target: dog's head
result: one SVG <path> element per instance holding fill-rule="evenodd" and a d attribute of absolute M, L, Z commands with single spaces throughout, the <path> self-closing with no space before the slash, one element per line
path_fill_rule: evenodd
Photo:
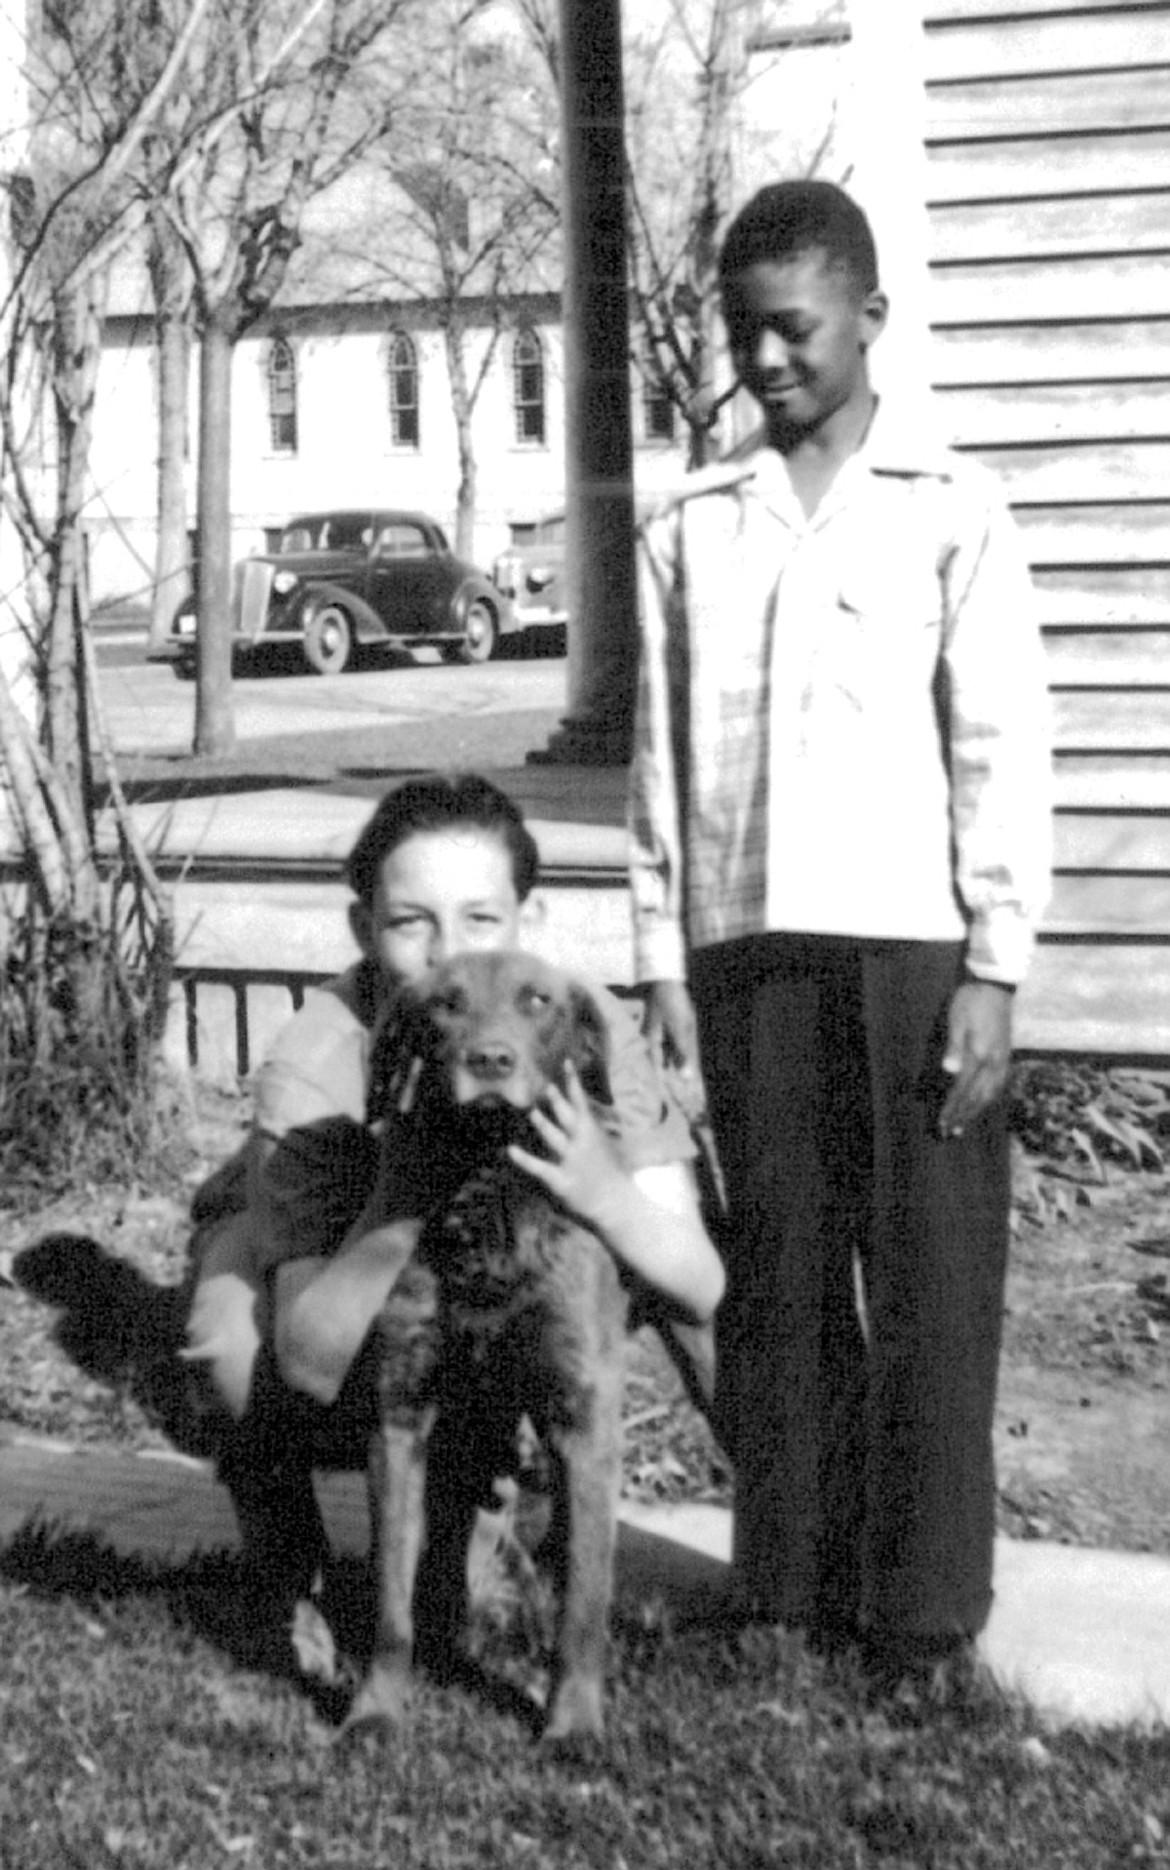
<path fill-rule="evenodd" d="M 421 989 L 403 989 L 396 997 L 376 1036 L 372 1061 L 370 1119 L 421 1109 L 459 1113 L 461 1122 L 497 1129 L 501 1135 L 525 1133 L 527 1116 L 553 1083 L 563 1088 L 566 1063 L 572 1062 L 591 1101 L 609 1104 L 606 1027 L 593 995 L 569 976 L 532 955 L 514 951 L 463 954 L 442 965 Z"/>

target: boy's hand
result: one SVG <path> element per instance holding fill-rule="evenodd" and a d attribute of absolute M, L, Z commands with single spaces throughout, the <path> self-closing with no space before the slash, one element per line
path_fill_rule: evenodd
<path fill-rule="evenodd" d="M 1012 993 L 1010 988 L 988 981 L 966 981 L 957 988 L 949 1008 L 947 1049 L 942 1062 L 943 1070 L 954 1077 L 939 1117 L 939 1132 L 944 1137 L 960 1137 L 965 1127 L 1000 1096 L 1005 1088 L 1010 1064 L 1012 1040 Z"/>
<path fill-rule="evenodd" d="M 508 1154 L 513 1162 L 543 1184 L 556 1199 L 604 1235 L 629 1181 L 614 1147 L 591 1108 L 572 1062 L 565 1066 L 565 1089 L 550 1086 L 545 1099 L 545 1108 L 535 1107 L 530 1114 L 531 1122 L 550 1152 L 550 1157 L 533 1155 L 517 1145 L 509 1145 Z"/>

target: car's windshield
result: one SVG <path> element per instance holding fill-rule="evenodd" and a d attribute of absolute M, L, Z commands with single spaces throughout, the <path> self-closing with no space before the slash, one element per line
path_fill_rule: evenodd
<path fill-rule="evenodd" d="M 341 513 L 299 518 L 288 525 L 281 534 L 279 550 L 283 553 L 297 553 L 317 551 L 363 550 L 368 547 L 370 535 L 369 515 L 362 513 Z"/>

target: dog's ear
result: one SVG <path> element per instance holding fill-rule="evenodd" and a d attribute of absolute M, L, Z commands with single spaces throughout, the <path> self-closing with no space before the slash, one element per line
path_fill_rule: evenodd
<path fill-rule="evenodd" d="M 422 1004 L 415 994 L 403 988 L 392 1000 L 377 1025 L 372 1042 L 367 1100 L 367 1122 L 374 1124 L 392 1115 L 407 1115 L 412 1109 L 422 1068 L 425 1047 L 426 1023 Z"/>
<path fill-rule="evenodd" d="M 588 1099 L 598 1104 L 612 1105 L 613 1098 L 609 1072 L 609 1030 L 595 998 L 584 988 L 574 982 L 569 989 L 569 1005 L 571 1024 L 570 1053 Z"/>

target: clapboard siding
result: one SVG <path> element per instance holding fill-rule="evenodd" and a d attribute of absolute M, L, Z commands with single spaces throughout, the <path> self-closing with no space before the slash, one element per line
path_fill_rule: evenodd
<path fill-rule="evenodd" d="M 1063 624 L 1074 626 L 1108 626 L 1112 628 L 1159 626 L 1170 630 L 1170 569 L 1164 567 L 1128 566 L 1107 570 L 1071 569 L 1033 569 L 1042 623 L 1048 627 Z"/>
<path fill-rule="evenodd" d="M 1142 251 L 1166 252 L 1170 223 L 1170 187 L 1122 190 L 1101 188 L 1028 203 L 1027 248 L 1031 257 L 1097 253 L 1104 249 L 1131 253 Z M 936 263 L 987 262 L 988 257 L 1014 258 L 1019 252 L 1021 236 L 1019 206 L 1011 200 L 974 200 L 934 206 L 932 254 Z M 1170 151 L 1166 173 L 1170 176 Z"/>
<path fill-rule="evenodd" d="M 1019 1004 L 1024 1045 L 1170 1056 L 1170 4 L 1113 5 L 1035 0 L 938 0 L 924 9 L 933 373 L 944 420 L 955 443 L 1001 476 L 1017 514 L 1036 581 L 1052 686 L 1056 814 L 1053 888 L 1037 965 Z"/>
<path fill-rule="evenodd" d="M 1156 812 L 1065 810 L 1055 822 L 1054 863 L 1057 873 L 1123 874 L 1170 879 L 1170 829 L 1164 815 Z"/>
<path fill-rule="evenodd" d="M 1136 754 L 1129 748 L 1122 754 L 1078 754 L 1073 757 L 1056 756 L 1056 793 L 1062 809 L 1057 822 L 1059 828 L 1065 812 L 1117 812 L 1121 810 L 1170 814 L 1170 754 Z"/>
<path fill-rule="evenodd" d="M 1120 440 L 1159 440 L 1170 437 L 1170 382 L 1121 381 L 1107 382 L 949 389 L 939 398 L 942 411 L 960 445 L 993 448 L 997 446 L 1116 443 Z"/>
<path fill-rule="evenodd" d="M 1053 934 L 1092 936 L 1103 933 L 1130 936 L 1138 934 L 1170 940 L 1170 876 L 1150 876 L 1109 873 L 1103 876 L 1065 875 L 1058 872 L 1054 875 L 1051 901 L 1046 916 L 1046 929 Z"/>
<path fill-rule="evenodd" d="M 1029 556 L 1034 567 L 1069 567 L 1080 564 L 1092 569 L 1115 565 L 1124 570 L 1143 563 L 1165 567 L 1170 564 L 1170 500 L 1105 504 L 1071 503 L 1061 506 L 1017 504 L 1016 517 L 1024 532 Z"/>
<path fill-rule="evenodd" d="M 1001 79 L 1049 72 L 1065 76 L 1071 49 L 1081 71 L 1128 67 L 1132 59 L 1135 35 L 1132 14 L 1127 10 L 1096 7 L 1086 12 L 1072 41 L 1066 19 L 1059 16 L 1032 16 L 1022 12 L 1010 31 L 987 31 L 986 21 L 981 24 L 956 20 L 939 34 L 932 53 L 931 75 L 935 85 L 949 81 L 968 83 L 975 79 Z M 1159 9 L 1148 13 L 1141 35 L 1141 57 L 1145 64 L 1170 63 L 1170 20 Z"/>
<path fill-rule="evenodd" d="M 1104 685 L 1092 692 L 1080 690 L 1054 690 L 1053 700 L 1055 744 L 1057 751 L 1137 751 L 1170 753 L 1170 684 L 1160 690 L 1115 689 Z"/>
<path fill-rule="evenodd" d="M 1032 138 L 1143 129 L 1165 129 L 1170 123 L 1170 66 L 1162 65 L 1124 70 L 1079 71 L 1005 79 L 977 79 L 969 83 L 944 82 L 930 87 L 929 143 L 972 138 Z"/>
<path fill-rule="evenodd" d="M 1080 754 L 1072 758 L 1057 757 L 1055 762 L 1057 795 L 1064 811 L 1057 819 L 1058 830 L 1065 813 L 1078 810 L 1128 810 L 1134 813 L 1170 814 L 1170 756 L 1134 753 L 1127 749 L 1123 754 Z"/>
<path fill-rule="evenodd" d="M 934 325 L 933 364 L 937 386 L 947 388 L 1065 383 L 1170 379 L 1170 303 L 1161 316 L 1140 320 L 1116 316 L 1090 323 L 1083 322 L 1076 307 L 1065 306 L 1063 316 L 1046 323 L 1031 319 L 982 326 L 977 324 Z"/>
<path fill-rule="evenodd" d="M 1016 1032 L 1020 1048 L 1119 1055 L 1128 1059 L 1147 1057 L 1163 1062 L 1170 1054 L 1170 970 L 1162 965 L 1166 948 L 1157 934 L 1147 940 L 1126 942 L 1106 932 L 1100 940 L 1081 938 L 1042 940 L 1028 979 L 1019 997 Z"/>
<path fill-rule="evenodd" d="M 1155 254 L 1132 254 L 1114 250 L 1098 254 L 1073 256 L 1063 260 L 1024 256 L 1010 263 L 994 258 L 980 264 L 942 265 L 931 268 L 929 312 L 932 324 L 977 324 L 1028 321 L 1058 321 L 1067 317 L 1073 304 L 1080 319 L 1111 319 L 1124 307 L 1127 318 L 1164 316 L 1170 306 L 1170 258 L 1165 251 Z"/>
<path fill-rule="evenodd" d="M 1106 631 L 1083 630 L 1061 626 L 1046 631 L 1050 679 L 1054 686 L 1082 688 L 1115 687 L 1165 689 L 1170 668 L 1170 624 L 1159 628 L 1132 630 L 1119 626 Z"/>
<path fill-rule="evenodd" d="M 1170 444 L 1162 440 L 1143 439 L 1136 441 L 1051 444 L 1042 447 L 982 448 L 974 452 L 994 470 L 1005 485 L 1013 502 L 1052 506 L 1064 502 L 1116 502 L 1130 497 L 1151 502 L 1170 489 Z"/>
<path fill-rule="evenodd" d="M 1027 140 L 931 141 L 930 148 L 929 200 L 931 204 L 1016 198 L 1026 193 L 1051 195 L 1061 190 L 1082 192 L 1159 186 L 1165 180 L 1170 142 L 1170 128 L 1162 127 L 1134 132 L 1115 131 L 1072 138 L 1030 136 Z M 1045 188 L 1037 190 L 1038 171 L 1042 165 Z"/>
<path fill-rule="evenodd" d="M 1101 0 L 933 0 L 923 13 L 929 27 L 941 35 L 949 30 L 963 29 L 975 21 L 1001 23 L 1018 19 L 1034 20 L 1051 15 L 1120 15 L 1128 17 L 1144 14 L 1160 15 L 1165 9 L 1164 0 L 1125 0 L 1124 4 L 1103 5 Z"/>

